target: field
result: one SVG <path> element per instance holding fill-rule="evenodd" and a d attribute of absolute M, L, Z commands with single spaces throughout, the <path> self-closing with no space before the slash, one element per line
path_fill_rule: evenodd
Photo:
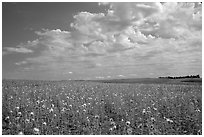
<path fill-rule="evenodd" d="M 96 135 L 103 134 L 116 135 L 126 135 L 130 134 L 135 135 L 177 135 L 192 134 L 197 135 L 202 134 L 202 84 L 192 84 L 154 83 L 148 82 L 145 84 L 140 82 L 138 83 L 110 83 L 87 81 L 37 81 L 15 80 L 2 80 L 2 134 L 7 134 L 11 135 L 22 134 L 30 135 L 34 134 L 41 135 L 60 135 L 64 134 L 69 135 L 81 134 L 88 135 Z"/>

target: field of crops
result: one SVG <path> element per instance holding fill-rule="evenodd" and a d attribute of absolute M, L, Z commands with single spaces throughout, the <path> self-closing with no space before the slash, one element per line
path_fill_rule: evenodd
<path fill-rule="evenodd" d="M 69 135 L 81 134 L 90 135 L 106 134 L 113 135 L 128 134 L 157 135 L 202 134 L 202 85 L 200 84 L 183 85 L 165 84 L 149 84 L 107 83 L 103 83 L 80 81 L 61 81 L 57 82 L 47 81 L 34 81 L 12 80 L 2 80 L 2 134 L 15 134 L 60 135 L 64 134 Z"/>

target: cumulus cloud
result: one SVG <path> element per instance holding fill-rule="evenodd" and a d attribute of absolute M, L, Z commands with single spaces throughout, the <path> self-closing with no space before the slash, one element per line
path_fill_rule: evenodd
<path fill-rule="evenodd" d="M 138 2 L 134 3 L 110 3 L 110 7 L 112 11 L 112 14 L 117 17 L 121 20 L 126 20 L 133 21 L 143 19 L 147 17 L 152 15 L 153 14 L 161 11 L 162 9 L 161 3 L 157 3 L 149 2 L 150 3 L 142 2 Z"/>
<path fill-rule="evenodd" d="M 45 47 L 40 50 L 39 56 L 26 58 L 24 62 L 19 62 L 15 65 L 19 65 L 28 63 L 32 64 L 35 69 L 61 70 L 65 71 L 69 67 L 71 71 L 78 68 L 89 69 L 95 68 L 97 73 L 100 69 L 123 66 L 124 67 L 147 66 L 153 62 L 156 63 L 155 69 L 161 67 L 163 71 L 168 67 L 175 66 L 175 61 L 181 58 L 181 60 L 188 63 L 184 58 L 189 57 L 194 60 L 196 60 L 201 57 L 195 54 L 201 52 L 202 42 L 202 20 L 202 7 L 197 3 L 114 3 L 101 3 L 109 7 L 108 13 L 100 13 L 80 12 L 73 17 L 74 21 L 70 25 L 73 29 L 73 31 L 66 31 L 58 29 L 54 30 L 43 29 L 43 30 L 34 32 L 40 37 L 34 41 L 29 41 L 25 44 L 20 46 L 4 48 L 3 54 L 16 52 L 19 53 L 31 53 L 35 51 L 34 47 Z M 118 77 L 123 77 L 123 75 L 118 75 Z M 101 76 L 95 78 L 105 78 Z M 191 54 L 193 50 L 195 53 Z"/>
<path fill-rule="evenodd" d="M 146 18 L 162 10 L 162 7 L 160 3 L 141 3 L 143 2 L 137 3 L 139 2 L 133 3 L 118 3 L 112 2 L 114 3 L 105 3 L 105 4 L 110 6 L 110 8 L 107 13 L 106 16 L 101 16 L 100 18 L 94 19 L 99 22 L 100 22 L 103 29 L 103 30 L 110 31 L 114 31 L 123 30 L 129 27 L 129 26 L 136 25 Z"/>
<path fill-rule="evenodd" d="M 185 38 L 186 31 L 188 33 L 190 32 L 188 31 L 201 30 L 202 26 L 202 21 L 201 16 L 202 18 L 201 8 L 199 7 L 195 7 L 195 3 L 164 3 L 162 7 L 163 7 L 163 12 L 159 13 L 161 14 L 156 14 L 149 19 L 144 22 L 146 23 L 139 25 L 139 29 L 143 34 L 147 35 L 151 35 L 156 37 L 167 38 L 177 38 L 177 39 L 181 38 Z"/>

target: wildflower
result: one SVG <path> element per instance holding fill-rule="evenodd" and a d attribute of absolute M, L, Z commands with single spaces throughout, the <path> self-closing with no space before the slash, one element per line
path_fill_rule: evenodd
<path fill-rule="evenodd" d="M 20 116 L 22 113 L 20 112 L 16 113 Z"/>
<path fill-rule="evenodd" d="M 114 124 L 113 129 L 116 129 L 116 125 L 115 126 Z"/>
<path fill-rule="evenodd" d="M 84 104 L 83 103 L 82 107 L 86 107 L 88 105 Z"/>
<path fill-rule="evenodd" d="M 138 128 L 142 128 L 142 123 L 138 125 Z"/>
<path fill-rule="evenodd" d="M 156 121 L 154 117 L 151 117 L 151 121 L 154 122 Z"/>
<path fill-rule="evenodd" d="M 110 128 L 109 131 L 113 131 L 113 128 Z"/>
<path fill-rule="evenodd" d="M 173 122 L 173 120 L 167 118 L 166 120 L 169 122 Z"/>
<path fill-rule="evenodd" d="M 52 107 L 49 111 L 50 113 L 53 112 L 53 108 Z"/>
<path fill-rule="evenodd" d="M 165 117 L 163 118 L 167 120 L 165 121 L 172 123 L 174 121 L 168 118 Z"/>
<path fill-rule="evenodd" d="M 9 116 L 8 116 L 4 119 L 7 120 L 9 119 Z"/>
<path fill-rule="evenodd" d="M 202 131 L 200 130 L 198 130 L 197 135 L 202 135 Z"/>
<path fill-rule="evenodd" d="M 17 134 L 19 135 L 23 135 L 25 134 L 21 131 Z"/>
<path fill-rule="evenodd" d="M 126 126 L 130 126 L 130 121 L 126 121 Z"/>
<path fill-rule="evenodd" d="M 34 128 L 33 130 L 34 134 L 38 134 L 39 135 L 40 134 L 40 130 L 38 128 Z"/>
<path fill-rule="evenodd" d="M 147 107 L 147 112 L 151 112 L 151 108 L 149 107 Z"/>
<path fill-rule="evenodd" d="M 153 130 L 154 130 L 154 125 L 150 125 L 150 129 Z"/>
<path fill-rule="evenodd" d="M 196 111 L 197 112 L 201 112 L 201 110 L 197 108 Z"/>
<path fill-rule="evenodd" d="M 158 109 L 154 107 L 153 109 L 156 111 Z"/>
<path fill-rule="evenodd" d="M 131 135 L 133 130 L 132 129 L 130 126 L 128 129 L 127 127 L 127 134 L 130 135 Z"/>
<path fill-rule="evenodd" d="M 26 119 L 25 122 L 28 123 L 31 121 L 28 119 Z"/>
<path fill-rule="evenodd" d="M 86 112 L 86 109 L 83 109 L 83 112 Z"/>
<path fill-rule="evenodd" d="M 65 110 L 64 106 L 61 111 L 62 112 L 66 111 Z"/>
<path fill-rule="evenodd" d="M 38 104 L 41 102 L 38 100 L 35 102 Z"/>
<path fill-rule="evenodd" d="M 33 116 L 35 114 L 33 112 L 29 112 L 31 113 L 29 114 Z"/>
<path fill-rule="evenodd" d="M 95 115 L 95 119 L 99 119 L 99 115 Z"/>
<path fill-rule="evenodd" d="M 90 122 L 89 117 L 86 117 L 87 122 Z"/>
<path fill-rule="evenodd" d="M 142 112 L 144 115 L 146 112 L 146 110 L 144 108 Z"/>
<path fill-rule="evenodd" d="M 16 120 L 19 120 L 20 118 L 21 117 L 16 117 Z"/>
<path fill-rule="evenodd" d="M 113 121 L 112 120 L 111 125 L 115 126 L 117 124 Z"/>

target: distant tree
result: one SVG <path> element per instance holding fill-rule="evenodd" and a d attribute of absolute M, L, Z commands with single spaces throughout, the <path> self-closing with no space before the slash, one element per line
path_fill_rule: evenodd
<path fill-rule="evenodd" d="M 195 76 L 198 78 L 200 78 L 200 76 L 198 75 Z"/>
<path fill-rule="evenodd" d="M 170 76 L 164 77 L 158 77 L 161 78 L 173 79 L 177 79 L 188 78 L 200 78 L 200 76 L 198 75 L 188 75 L 186 76 L 180 76 L 174 77 Z"/>

